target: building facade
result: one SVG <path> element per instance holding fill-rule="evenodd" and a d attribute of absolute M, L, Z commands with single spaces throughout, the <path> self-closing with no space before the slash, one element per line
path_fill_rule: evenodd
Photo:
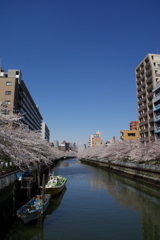
<path fill-rule="evenodd" d="M 130 130 L 137 130 L 139 126 L 138 121 L 131 121 L 130 124 Z"/>
<path fill-rule="evenodd" d="M 138 129 L 136 130 L 123 130 L 119 132 L 122 134 L 120 138 L 122 138 L 120 139 L 124 141 L 127 140 L 137 140 L 139 137 L 139 133 Z"/>
<path fill-rule="evenodd" d="M 47 140 L 49 143 L 50 139 L 50 131 L 48 127 L 45 122 L 42 122 L 41 133 L 42 131 L 42 139 Z"/>
<path fill-rule="evenodd" d="M 94 134 L 89 135 L 89 143 L 88 147 L 95 147 L 104 146 L 104 143 L 101 136 L 101 132 L 99 131 L 98 131 Z"/>
<path fill-rule="evenodd" d="M 160 55 L 158 54 L 148 54 L 141 62 L 137 67 L 135 70 L 136 80 L 136 86 L 137 100 L 138 110 L 139 130 L 140 140 L 143 142 L 149 142 L 154 140 L 155 139 L 154 132 L 154 128 L 153 107 L 152 101 L 153 97 L 153 93 L 152 90 L 157 84 L 160 80 Z"/>
<path fill-rule="evenodd" d="M 155 140 L 156 141 L 160 141 L 160 82 L 154 87 L 153 92 L 153 106 L 154 124 Z"/>
<path fill-rule="evenodd" d="M 38 107 L 34 102 L 24 82 L 22 79 L 22 75 L 20 70 L 10 70 L 10 68 L 6 74 L 2 68 L 0 68 L 0 101 L 2 102 L 6 102 L 11 110 L 9 111 L 13 111 L 13 109 L 18 112 L 22 114 L 24 114 L 24 118 L 21 121 L 25 124 L 27 124 L 30 129 L 33 130 L 41 130 L 42 117 L 39 111 Z"/>
<path fill-rule="evenodd" d="M 58 148 L 59 146 L 59 141 L 58 140 L 54 140 L 53 143 L 55 148 Z"/>

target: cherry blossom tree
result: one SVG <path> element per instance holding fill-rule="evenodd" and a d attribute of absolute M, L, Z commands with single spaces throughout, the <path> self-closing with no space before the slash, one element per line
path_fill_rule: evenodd
<path fill-rule="evenodd" d="M 121 161 L 136 162 L 143 163 L 156 164 L 160 164 L 160 143 L 158 142 L 147 143 L 143 144 L 139 141 L 117 141 L 117 142 L 112 144 L 112 145 L 105 147 L 94 147 L 79 151 L 77 157 L 80 159 L 88 159 L 108 161 Z"/>
<path fill-rule="evenodd" d="M 22 169 L 29 168 L 33 165 L 36 166 L 40 163 L 44 163 L 47 165 L 51 164 L 53 160 L 61 158 L 63 156 L 63 152 L 51 147 L 49 143 L 41 138 L 41 131 L 34 131 L 30 130 L 27 126 L 21 123 L 20 120 L 24 117 L 20 114 L 14 113 L 13 111 L 9 113 L 8 106 L 3 102 L 0 107 L 0 158 L 2 161 L 11 160 L 14 164 Z"/>

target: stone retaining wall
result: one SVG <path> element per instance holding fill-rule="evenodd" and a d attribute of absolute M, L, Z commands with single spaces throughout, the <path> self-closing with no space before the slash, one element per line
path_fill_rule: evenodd
<path fill-rule="evenodd" d="M 158 165 L 141 164 L 124 162 L 116 161 L 112 162 L 104 160 L 90 159 L 81 159 L 81 161 L 89 164 L 94 165 L 107 169 L 111 171 L 117 172 L 124 175 L 140 180 L 160 187 L 160 166 Z"/>

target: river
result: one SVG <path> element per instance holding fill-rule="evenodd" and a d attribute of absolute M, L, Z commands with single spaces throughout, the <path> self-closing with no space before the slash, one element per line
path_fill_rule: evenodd
<path fill-rule="evenodd" d="M 54 175 L 61 175 L 67 178 L 66 188 L 59 196 L 53 197 L 51 201 L 45 217 L 41 225 L 37 220 L 25 225 L 17 218 L 4 238 L 4 240 L 90 240 L 160 240 L 160 193 L 159 188 L 140 182 L 106 170 L 82 163 L 76 159 L 69 159 L 58 162 L 54 169 Z"/>

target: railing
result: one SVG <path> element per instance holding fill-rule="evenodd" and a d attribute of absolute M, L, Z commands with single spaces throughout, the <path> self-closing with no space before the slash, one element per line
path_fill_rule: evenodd
<path fill-rule="evenodd" d="M 155 130 L 154 128 L 155 133 L 156 133 L 160 132 L 160 127 L 155 127 Z"/>
<path fill-rule="evenodd" d="M 155 116 L 154 119 L 156 120 L 160 120 L 160 114 L 159 116 Z"/>
<path fill-rule="evenodd" d="M 160 104 L 157 105 L 153 107 L 155 108 L 156 109 L 160 108 Z"/>

